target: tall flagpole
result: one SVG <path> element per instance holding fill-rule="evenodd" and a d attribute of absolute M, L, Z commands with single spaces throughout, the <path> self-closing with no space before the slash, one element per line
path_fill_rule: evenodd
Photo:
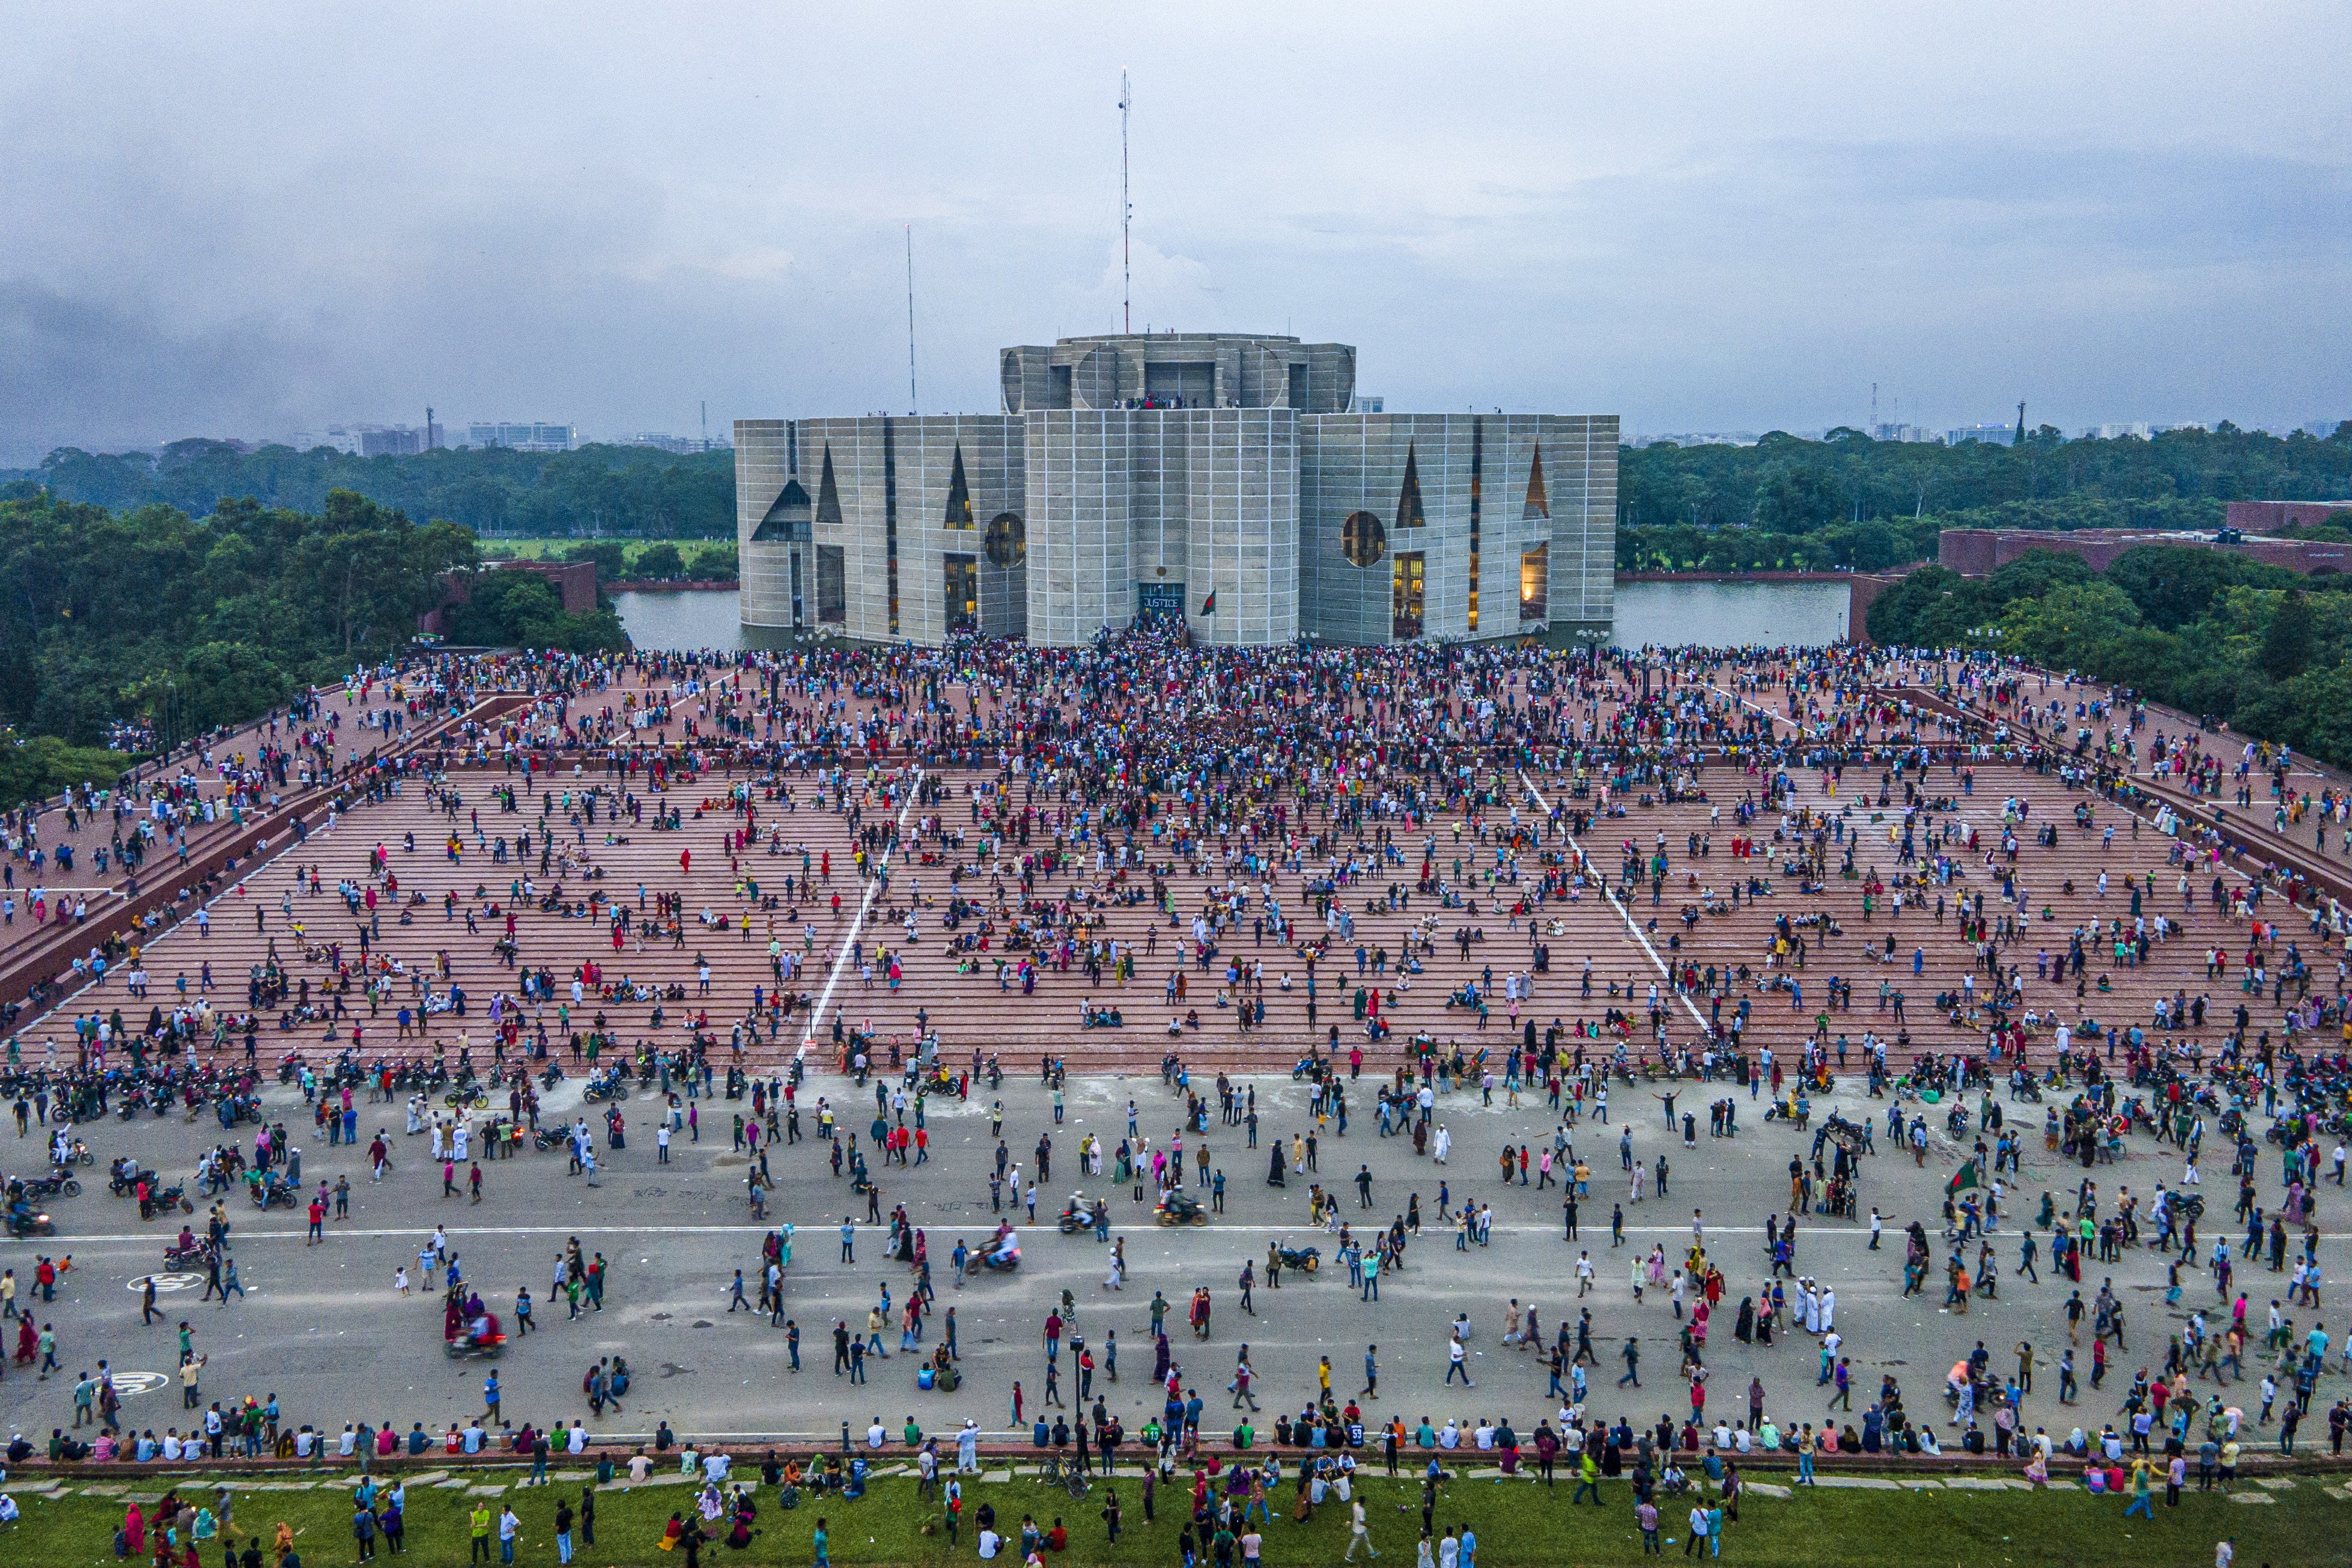
<path fill-rule="evenodd" d="M 1119 106 L 1121 112 L 1121 165 L 1123 332 L 1131 333 L 1131 271 L 1129 237 L 1131 211 L 1129 191 L 1129 116 L 1131 104 L 1131 95 L 1127 69 L 1122 68 Z"/>

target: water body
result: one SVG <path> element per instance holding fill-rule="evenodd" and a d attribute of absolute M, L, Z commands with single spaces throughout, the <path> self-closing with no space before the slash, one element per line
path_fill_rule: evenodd
<path fill-rule="evenodd" d="M 1617 586 L 1614 645 L 1703 643 L 1714 646 L 1822 646 L 1838 640 L 1844 633 L 1849 593 L 1838 584 L 1741 583 L 1634 583 Z M 735 650 L 744 646 L 736 595 L 731 590 L 664 593 L 625 592 L 614 596 L 616 610 L 633 642 L 643 647 Z"/>
<path fill-rule="evenodd" d="M 613 595 L 614 607 L 632 642 L 639 647 L 680 650 L 738 650 L 743 646 L 737 592 L 707 590 L 671 592 L 625 592 Z"/>
<path fill-rule="evenodd" d="M 1850 590 L 1843 584 L 1780 583 L 1643 583 L 1618 584 L 1612 644 L 1622 647 L 1696 643 L 1719 647 L 1760 645 L 1819 647 L 1836 642 L 1845 634 Z"/>

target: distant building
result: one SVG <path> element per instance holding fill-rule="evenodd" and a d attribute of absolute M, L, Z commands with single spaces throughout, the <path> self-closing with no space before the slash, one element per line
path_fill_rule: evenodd
<path fill-rule="evenodd" d="M 1947 443 L 1955 447 L 1970 442 L 1990 445 L 2010 446 L 2014 444 L 2016 431 L 2014 426 L 2003 423 L 1992 423 L 1953 428 L 1946 431 Z"/>
<path fill-rule="evenodd" d="M 469 445 L 476 447 L 499 447 L 529 452 L 560 452 L 571 450 L 577 443 L 576 427 L 568 424 L 495 421 L 471 423 L 467 427 Z"/>
<path fill-rule="evenodd" d="M 2127 437 L 2147 439 L 2151 437 L 2153 428 L 2147 421 L 2134 422 L 2110 422 L 2086 427 L 2081 432 L 2082 437 L 2110 440 Z"/>
<path fill-rule="evenodd" d="M 1915 424 L 1906 423 L 1883 423 L 1874 426 L 1872 433 L 1874 439 L 1881 442 L 1921 444 L 1941 444 L 1945 439 L 1944 434 Z"/>
<path fill-rule="evenodd" d="M 355 426 L 351 428 L 356 443 L 356 454 L 363 458 L 416 455 L 425 449 L 425 433 L 422 430 L 403 425 L 394 426 Z"/>
<path fill-rule="evenodd" d="M 701 437 L 681 437 L 655 432 L 643 432 L 619 438 L 617 445 L 649 447 L 675 454 L 693 454 L 730 449 L 730 443 L 725 439 L 712 439 Z"/>

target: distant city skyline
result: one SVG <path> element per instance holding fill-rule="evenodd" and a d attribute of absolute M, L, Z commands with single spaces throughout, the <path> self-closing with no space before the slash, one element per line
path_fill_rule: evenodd
<path fill-rule="evenodd" d="M 568 448 L 540 442 L 483 440 L 475 438 L 484 424 L 521 425 L 520 421 L 461 421 L 436 418 L 437 445 L 453 448 L 504 446 L 523 450 L 556 450 L 594 445 L 641 446 L 679 454 L 731 449 L 730 435 L 715 431 L 709 437 L 660 430 L 584 431 L 573 425 Z M 320 420 L 283 433 L 196 432 L 102 449 L 79 442 L 59 443 L 92 450 L 158 452 L 173 440 L 225 439 L 249 449 L 280 443 L 304 451 L 316 445 L 359 452 L 359 435 L 378 432 L 414 433 L 422 450 L 422 423 Z M 1753 429 L 1625 431 L 1624 443 L 1639 447 L 1656 443 L 1751 445 L 1771 430 L 1810 440 L 1822 440 L 1840 426 L 1798 426 L 1780 422 Z M 2066 439 L 2136 437 L 2144 439 L 2176 429 L 2213 429 L 2225 416 L 2196 419 L 2106 420 L 2061 429 Z M 1978 439 L 2003 437 L 2014 427 L 1993 419 L 1965 426 L 1935 426 L 1882 422 L 1874 431 L 1865 423 L 1848 426 L 1881 440 L 1950 442 L 1954 435 L 1966 430 Z M 2342 419 L 2319 417 L 2293 424 L 2259 425 L 2231 420 L 2242 428 L 2284 437 L 2298 432 L 2325 439 Z M 1358 405 L 1381 401 L 1374 395 L 1358 397 Z M 943 412 L 982 413 L 994 411 L 983 408 Z M 2029 418 L 2029 430 L 2044 422 Z M 1448 412 L 1399 409 L 1394 412 Z M 29 460 L 7 466 L 30 467 Z"/>
<path fill-rule="evenodd" d="M 1118 88 L 1132 71 L 1133 325 L 1276 332 L 1358 343 L 1360 384 L 1391 411 L 1570 409 L 1620 414 L 1627 432 L 1819 429 L 1881 421 L 1944 431 L 2001 419 L 2021 397 L 2037 426 L 2231 420 L 2251 429 L 2352 415 L 2352 176 L 2338 65 L 2352 55 L 2352 9 L 1979 6 L 1958 29 L 1943 15 L 1790 5 L 1770 8 L 1202 6 L 1144 11 L 1039 5 L 1017 26 L 994 15 L 778 7 L 661 13 L 586 3 L 553 29 L 530 14 L 421 2 L 365 42 L 258 8 L 42 7 L 0 0 L 13 47 L 0 56 L 1 194 L 12 231 L 0 260 L 0 465 L 26 466 L 59 444 L 105 450 L 403 421 L 553 417 L 596 437 L 726 429 L 733 417 L 878 408 L 922 412 L 993 410 L 992 346 L 1115 329 L 1122 316 Z"/>

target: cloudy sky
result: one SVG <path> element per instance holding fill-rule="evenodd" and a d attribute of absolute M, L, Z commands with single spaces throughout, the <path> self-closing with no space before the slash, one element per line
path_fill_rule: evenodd
<path fill-rule="evenodd" d="M 1119 314 L 1118 74 L 1133 71 L 1134 324 L 1282 331 L 1360 344 L 1360 387 L 1398 407 L 1620 411 L 1629 431 L 1818 426 L 1893 414 L 1937 425 L 2011 418 L 2021 397 L 2034 422 L 2232 417 L 2246 425 L 2352 416 L 2352 188 L 2342 67 L 2352 56 L 2352 7 L 2327 5 L 1645 6 L 1549 5 L 54 5 L 0 0 L 0 463 L 32 461 L 58 443 L 110 449 L 194 435 L 269 437 L 352 420 L 556 418 L 594 436 L 761 416 L 908 408 L 905 226 L 913 225 L 919 407 L 993 409 L 997 346 L 1117 328 Z"/>

